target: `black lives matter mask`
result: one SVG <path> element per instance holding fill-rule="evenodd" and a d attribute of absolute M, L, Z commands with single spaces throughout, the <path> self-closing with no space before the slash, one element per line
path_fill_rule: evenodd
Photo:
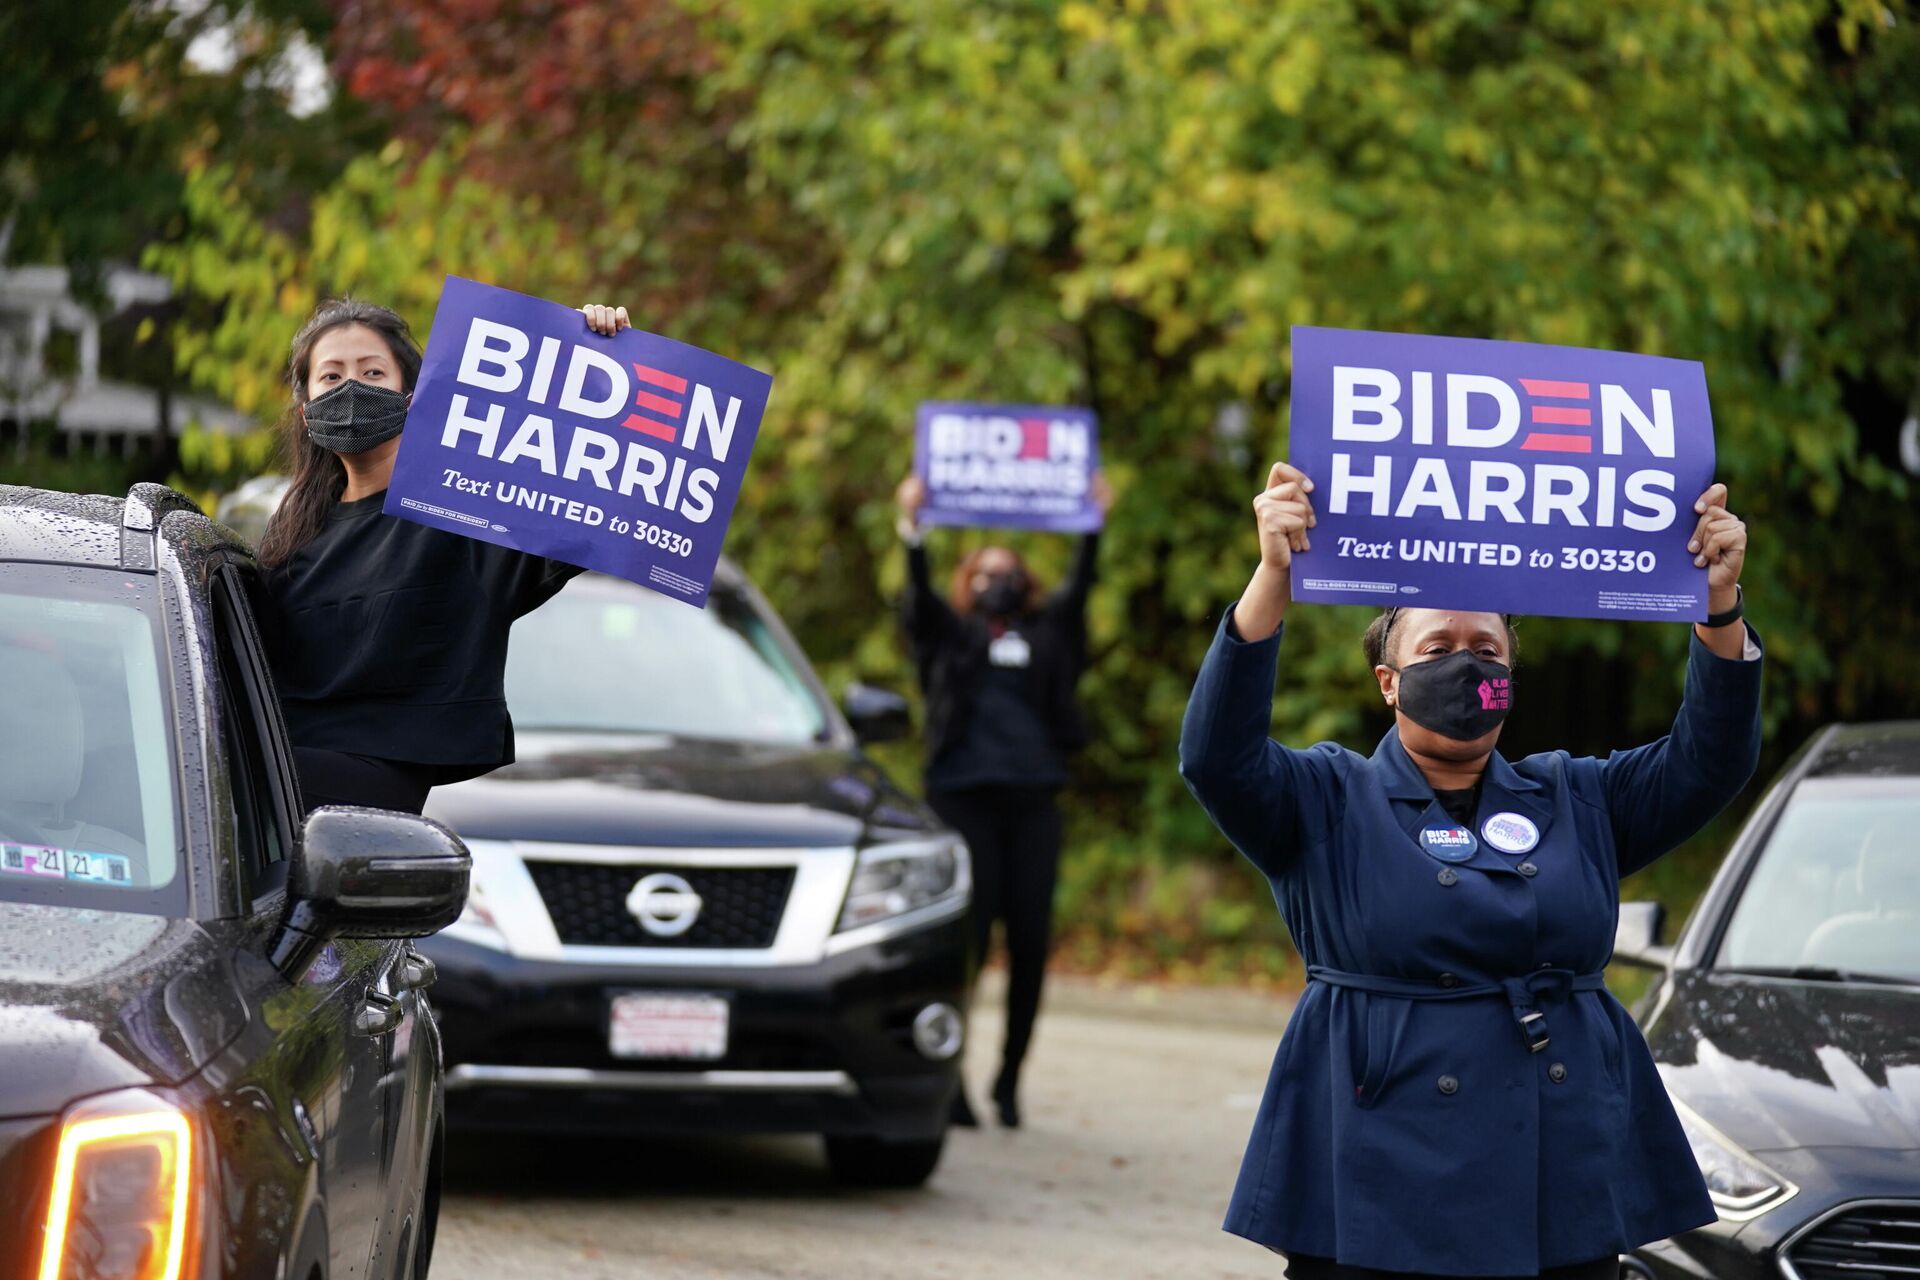
<path fill-rule="evenodd" d="M 1502 724 L 1512 707 L 1511 671 L 1507 665 L 1481 657 L 1468 650 L 1459 650 L 1444 657 L 1399 668 L 1397 707 L 1417 724 L 1444 737 L 1459 741 L 1473 741 L 1490 733 Z"/>
<path fill-rule="evenodd" d="M 309 436 L 317 445 L 336 453 L 358 453 L 396 437 L 402 429 L 410 397 L 399 392 L 348 379 L 339 386 L 305 403 L 303 413 Z"/>

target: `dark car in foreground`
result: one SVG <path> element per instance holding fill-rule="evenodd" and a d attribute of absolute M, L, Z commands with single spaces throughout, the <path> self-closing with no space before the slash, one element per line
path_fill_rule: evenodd
<path fill-rule="evenodd" d="M 1830 726 L 1807 744 L 1766 793 L 1674 947 L 1658 947 L 1659 911 L 1654 904 L 1624 904 L 1615 959 L 1665 970 L 1637 1013 L 1705 1175 L 1720 1221 L 1622 1259 L 1622 1276 L 1724 1280 L 1883 1280 L 1920 1276 L 1920 722 Z"/>
<path fill-rule="evenodd" d="M 463 920 L 423 947 L 439 967 L 450 1120 L 457 1126 L 614 1133 L 781 1132 L 822 1134 L 833 1173 L 852 1184 L 915 1185 L 936 1167 L 956 1086 L 971 962 L 966 924 L 971 879 L 965 846 L 861 751 L 861 741 L 905 732 L 906 705 L 895 695 L 856 685 L 839 712 L 777 617 L 737 570 L 723 562 L 704 611 L 600 574 L 581 577 L 515 627 L 505 684 L 516 725 L 518 763 L 482 778 L 434 790 L 427 811 L 461 834 L 474 855 L 473 893 Z"/>
<path fill-rule="evenodd" d="M 442 1121 L 437 1032 L 423 993 L 434 972 L 407 941 L 453 920 L 465 902 L 469 858 L 452 833 L 421 818 L 359 809 L 318 809 L 303 821 L 279 713 L 246 603 L 256 564 L 245 547 L 174 492 L 141 484 L 123 500 L 0 486 L 0 1277 L 42 1280 L 327 1280 L 425 1277 L 437 1210 Z"/>

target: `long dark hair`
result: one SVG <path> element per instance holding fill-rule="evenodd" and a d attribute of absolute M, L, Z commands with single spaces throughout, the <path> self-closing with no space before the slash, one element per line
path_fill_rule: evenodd
<path fill-rule="evenodd" d="M 344 297 L 321 303 L 293 340 L 287 371 L 292 395 L 282 423 L 283 455 L 292 473 L 290 486 L 269 522 L 259 548 L 259 559 L 267 566 L 282 566 L 319 533 L 346 486 L 346 471 L 338 456 L 310 439 L 301 411 L 307 400 L 313 348 L 324 334 L 347 325 L 361 325 L 379 334 L 388 345 L 401 372 L 404 392 L 412 392 L 423 358 L 406 321 L 388 307 Z"/>

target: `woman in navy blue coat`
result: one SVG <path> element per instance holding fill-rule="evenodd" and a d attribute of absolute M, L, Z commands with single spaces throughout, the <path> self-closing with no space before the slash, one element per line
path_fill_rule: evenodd
<path fill-rule="evenodd" d="M 1700 497 L 1691 549 L 1708 574 L 1710 622 L 1694 627 L 1682 707 L 1666 739 L 1596 760 L 1552 751 L 1509 763 L 1495 749 L 1511 696 L 1512 635 L 1502 615 L 1430 609 L 1390 609 L 1368 629 L 1367 652 L 1397 723 L 1369 757 L 1329 743 L 1292 751 L 1267 736 L 1293 552 L 1306 549 L 1314 520 L 1311 479 L 1279 463 L 1255 504 L 1262 559 L 1242 597 L 1224 616 L 1187 711 L 1181 741 L 1182 775 L 1222 831 L 1266 875 L 1311 979 L 1280 1044 L 1229 1211 L 1225 1228 L 1288 1255 L 1294 1280 L 1356 1280 L 1377 1276 L 1614 1278 L 1618 1251 L 1713 1221 L 1705 1186 L 1642 1036 L 1599 977 L 1612 952 L 1620 879 L 1668 852 L 1726 806 L 1748 779 L 1758 759 L 1760 650 L 1738 615 L 1746 532 L 1717 483 Z"/>

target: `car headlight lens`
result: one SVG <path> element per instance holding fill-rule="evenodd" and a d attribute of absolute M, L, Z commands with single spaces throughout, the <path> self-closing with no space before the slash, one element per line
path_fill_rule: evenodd
<path fill-rule="evenodd" d="M 467 841 L 472 859 L 468 894 L 461 914 L 455 922 L 442 931 L 445 935 L 499 950 L 507 950 L 504 934 L 496 920 L 495 909 L 488 890 L 488 879 L 483 870 L 494 854 L 493 842 Z M 507 857 L 516 857 L 509 846 L 504 851 Z"/>
<path fill-rule="evenodd" d="M 1721 1220 L 1734 1222 L 1745 1221 L 1765 1213 L 1796 1194 L 1799 1189 L 1706 1122 L 1678 1099 L 1674 1099 L 1675 1109 L 1707 1185 L 1709 1195 Z"/>
<path fill-rule="evenodd" d="M 64 1118 L 56 1161 L 38 1280 L 179 1280 L 185 1262 L 194 1143 L 189 1118 L 175 1105 L 147 1091 L 131 1091 L 90 1100 L 77 1106 Z"/>
<path fill-rule="evenodd" d="M 840 932 L 883 921 L 945 902 L 964 901 L 970 890 L 970 866 L 965 845 L 954 838 L 935 841 L 875 845 L 860 852 L 837 928 Z"/>

